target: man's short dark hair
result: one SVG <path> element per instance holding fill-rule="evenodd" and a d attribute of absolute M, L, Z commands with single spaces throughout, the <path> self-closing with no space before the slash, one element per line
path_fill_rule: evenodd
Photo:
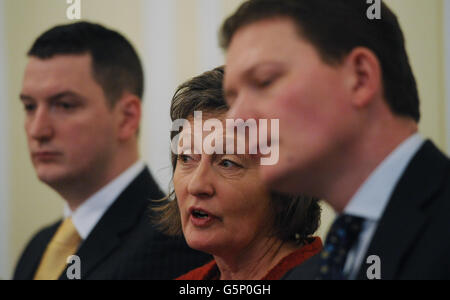
<path fill-rule="evenodd" d="M 92 64 L 93 76 L 103 89 L 108 100 L 112 107 L 118 101 L 125 91 L 133 94 L 142 99 L 144 87 L 144 78 L 143 69 L 139 58 L 135 50 L 128 40 L 118 32 L 108 29 L 100 25 L 87 22 L 78 22 L 73 24 L 57 26 L 42 34 L 34 43 L 28 53 L 29 56 L 44 59 L 49 59 L 57 55 L 77 55 L 90 54 L 92 58 Z"/>
<path fill-rule="evenodd" d="M 377 57 L 381 65 L 383 77 L 384 95 L 393 113 L 402 116 L 413 118 L 416 122 L 420 122 L 419 98 L 416 83 L 405 48 L 404 37 L 396 16 L 383 2 L 381 6 L 381 19 L 370 20 L 366 15 L 370 5 L 364 0 L 249 0 L 241 5 L 237 11 L 224 22 L 221 31 L 221 45 L 225 50 L 229 47 L 235 33 L 244 26 L 263 20 L 284 17 L 290 18 L 295 23 L 300 35 L 310 42 L 315 46 L 323 61 L 330 65 L 338 63 L 355 48 L 360 46 L 370 49 Z"/>

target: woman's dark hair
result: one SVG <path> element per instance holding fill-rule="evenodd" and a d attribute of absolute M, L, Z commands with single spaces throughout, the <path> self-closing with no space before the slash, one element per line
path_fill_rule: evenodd
<path fill-rule="evenodd" d="M 224 68 L 220 67 L 208 72 L 207 72 L 188 81 L 179 86 L 173 98 L 170 112 L 172 121 L 180 119 L 188 119 L 193 117 L 195 111 L 201 111 L 205 113 L 218 115 L 226 112 L 228 108 L 223 95 L 223 88 L 222 84 L 224 75 Z M 271 198 L 271 205 L 273 209 L 274 220 L 273 221 L 274 235 L 284 242 L 292 242 L 303 243 L 318 229 L 320 222 L 321 209 L 317 199 L 310 197 L 298 197 L 282 195 L 277 193 L 272 193 Z M 174 189 L 171 187 L 171 193 L 163 200 L 163 205 L 152 208 L 157 212 L 156 224 L 166 233 L 170 235 L 181 235 L 182 233 L 180 214 Z M 173 154 L 171 158 L 174 173 L 177 165 L 177 155 Z M 172 140 L 179 132 L 173 131 L 171 135 Z"/>
<path fill-rule="evenodd" d="M 293 21 L 298 30 L 299 36 L 309 41 L 316 49 L 321 56 L 323 61 L 329 65 L 338 64 L 356 47 L 366 47 L 376 55 L 380 63 L 382 70 L 384 93 L 387 103 L 394 114 L 411 118 L 418 122 L 420 121 L 419 97 L 415 78 L 412 71 L 406 51 L 404 37 L 396 16 L 385 3 L 381 3 L 381 19 L 369 20 L 367 13 L 371 4 L 367 4 L 367 0 L 250 0 L 243 3 L 236 12 L 225 21 L 222 27 L 220 37 L 222 46 L 225 50 L 229 47 L 234 36 L 240 29 L 253 23 L 269 19 L 280 18 L 288 18 Z"/>

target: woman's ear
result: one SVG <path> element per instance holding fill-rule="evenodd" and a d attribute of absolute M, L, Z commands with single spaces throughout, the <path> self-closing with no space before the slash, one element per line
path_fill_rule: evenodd
<path fill-rule="evenodd" d="M 136 136 L 138 132 L 140 126 L 140 122 L 142 113 L 142 106 L 141 99 L 134 95 L 130 94 L 126 94 L 118 101 L 116 109 L 118 110 L 117 112 L 119 115 L 119 120 L 118 135 L 120 140 L 124 141 Z"/>
<path fill-rule="evenodd" d="M 346 58 L 344 62 L 346 69 L 350 74 L 351 79 L 350 84 L 352 99 L 352 105 L 358 109 L 366 107 L 375 99 L 383 94 L 382 75 L 382 70 L 380 62 L 374 53 L 366 47 L 357 47 L 351 51 L 351 52 Z"/>

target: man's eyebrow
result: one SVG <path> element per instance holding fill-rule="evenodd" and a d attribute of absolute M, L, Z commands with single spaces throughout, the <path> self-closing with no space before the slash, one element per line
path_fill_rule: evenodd
<path fill-rule="evenodd" d="M 34 98 L 28 95 L 20 93 L 22 94 L 19 95 L 19 99 L 22 101 L 33 101 L 34 99 Z"/>
<path fill-rule="evenodd" d="M 258 69 L 269 66 L 270 67 L 277 67 L 281 65 L 283 65 L 282 64 L 276 61 L 262 61 L 244 70 L 240 76 L 239 80 L 242 81 L 246 79 L 247 78 L 251 78 L 255 74 Z M 224 87 L 224 95 L 226 99 L 227 100 L 236 96 L 236 94 L 235 90 L 231 89 L 226 89 L 226 87 Z"/>
<path fill-rule="evenodd" d="M 254 72 L 254 70 L 259 66 L 257 65 L 256 65 L 244 70 L 239 74 L 239 78 L 237 78 L 238 81 L 242 81 L 252 73 Z M 228 88 L 224 83 L 224 89 L 223 87 L 224 93 L 224 95 L 226 99 L 228 98 L 232 98 L 236 96 L 236 91 L 232 88 Z"/>
<path fill-rule="evenodd" d="M 58 93 L 47 98 L 46 100 L 49 101 L 56 101 L 62 98 L 67 97 L 72 97 L 82 99 L 83 99 L 84 101 L 85 97 L 75 92 L 71 91 L 64 91 L 59 93 Z M 34 101 L 35 99 L 31 96 L 21 93 L 19 96 L 20 100 L 23 101 Z"/>
<path fill-rule="evenodd" d="M 62 98 L 67 97 L 71 97 L 80 99 L 84 100 L 85 98 L 85 97 L 75 92 L 71 91 L 65 91 L 58 93 L 47 98 L 47 100 L 52 101 L 56 101 L 61 99 Z"/>

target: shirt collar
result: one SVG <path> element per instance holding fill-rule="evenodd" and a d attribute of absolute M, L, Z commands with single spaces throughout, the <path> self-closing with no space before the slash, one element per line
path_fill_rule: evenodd
<path fill-rule="evenodd" d="M 347 214 L 357 216 L 376 221 L 380 219 L 399 180 L 414 156 L 425 142 L 424 138 L 418 133 L 416 133 L 401 144 L 381 163 L 369 177 L 352 198 L 343 213 Z"/>
<path fill-rule="evenodd" d="M 74 212 L 72 212 L 67 204 L 65 204 L 64 213 L 65 218 L 71 217 L 74 225 L 82 239 L 85 240 L 107 210 L 132 181 L 144 170 L 146 164 L 142 161 L 138 161 L 124 172 L 88 199 Z"/>

